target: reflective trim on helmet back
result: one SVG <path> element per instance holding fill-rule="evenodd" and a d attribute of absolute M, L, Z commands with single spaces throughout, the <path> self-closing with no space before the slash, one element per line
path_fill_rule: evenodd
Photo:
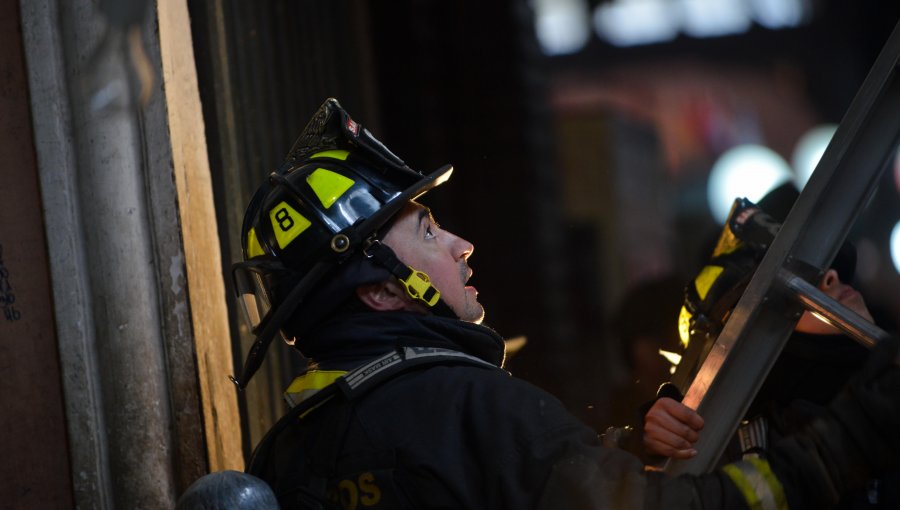
<path fill-rule="evenodd" d="M 310 226 L 311 222 L 285 202 L 283 200 L 269 211 L 269 215 L 272 225 L 272 229 L 279 247 L 283 249 Z"/>
<path fill-rule="evenodd" d="M 306 178 L 307 182 L 320 200 L 323 206 L 327 209 L 331 207 L 348 189 L 352 187 L 355 181 L 345 176 L 330 170 L 323 168 L 318 168 Z"/>
<path fill-rule="evenodd" d="M 788 506 L 783 487 L 772 471 L 767 461 L 760 459 L 747 459 L 747 460 L 727 465 L 722 469 L 737 487 L 751 510 L 787 510 Z"/>
<path fill-rule="evenodd" d="M 311 159 L 322 158 L 330 158 L 345 161 L 349 155 L 349 152 L 345 150 L 328 150 L 326 151 L 318 152 L 310 157 Z"/>
<path fill-rule="evenodd" d="M 247 253 L 247 258 L 249 259 L 266 254 L 258 240 L 255 229 L 251 228 L 248 233 L 247 238 L 247 245 L 246 249 Z"/>

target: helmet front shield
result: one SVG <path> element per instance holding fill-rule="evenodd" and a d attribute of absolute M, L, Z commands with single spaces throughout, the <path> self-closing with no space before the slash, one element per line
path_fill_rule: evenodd
<path fill-rule="evenodd" d="M 232 271 L 233 288 L 241 309 L 243 318 L 250 332 L 255 333 L 271 309 L 272 298 L 269 294 L 269 285 L 265 282 L 270 277 L 261 266 L 250 262 L 233 264 Z"/>

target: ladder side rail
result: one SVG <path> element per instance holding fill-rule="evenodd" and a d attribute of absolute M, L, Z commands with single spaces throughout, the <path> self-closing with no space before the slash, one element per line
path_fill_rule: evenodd
<path fill-rule="evenodd" d="M 782 349 L 803 309 L 802 303 L 790 299 L 777 275 L 781 269 L 798 261 L 821 270 L 828 267 L 859 213 L 873 194 L 878 180 L 895 151 L 900 130 L 900 83 L 897 78 L 897 63 L 900 56 L 900 25 L 898 23 L 841 123 L 820 162 L 755 273 L 730 318 L 685 395 L 684 403 L 698 410 L 707 424 L 696 446 L 698 455 L 689 460 L 669 460 L 664 469 L 670 475 L 707 472 L 714 467 Z"/>

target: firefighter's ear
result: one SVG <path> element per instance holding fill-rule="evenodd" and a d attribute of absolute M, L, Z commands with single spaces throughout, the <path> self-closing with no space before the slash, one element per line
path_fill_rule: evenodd
<path fill-rule="evenodd" d="M 403 310 L 410 311 L 417 310 L 415 305 L 400 284 L 392 280 L 382 282 L 357 286 L 356 294 L 359 299 L 370 308 L 377 311 L 398 311 Z"/>

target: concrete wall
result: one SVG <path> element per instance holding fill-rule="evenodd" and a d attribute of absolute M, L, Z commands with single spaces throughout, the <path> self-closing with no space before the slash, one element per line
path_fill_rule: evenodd
<path fill-rule="evenodd" d="M 181 0 L 148 6 L 143 23 L 130 29 L 110 25 L 92 1 L 26 0 L 20 6 L 30 91 L 36 153 L 41 185 L 67 423 L 75 504 L 82 508 L 168 508 L 188 484 L 207 471 L 243 468 L 235 395 L 226 375 L 232 372 L 230 346 L 202 120 L 199 110 L 186 5 Z"/>
<path fill-rule="evenodd" d="M 0 188 L 0 365 L 3 375 L 0 379 L 0 431 L 0 500 L 5 508 L 71 508 L 73 500 L 58 351 L 53 316 L 52 299 L 37 167 L 32 136 L 27 82 L 17 2 L 0 2 L 0 76 Z"/>

